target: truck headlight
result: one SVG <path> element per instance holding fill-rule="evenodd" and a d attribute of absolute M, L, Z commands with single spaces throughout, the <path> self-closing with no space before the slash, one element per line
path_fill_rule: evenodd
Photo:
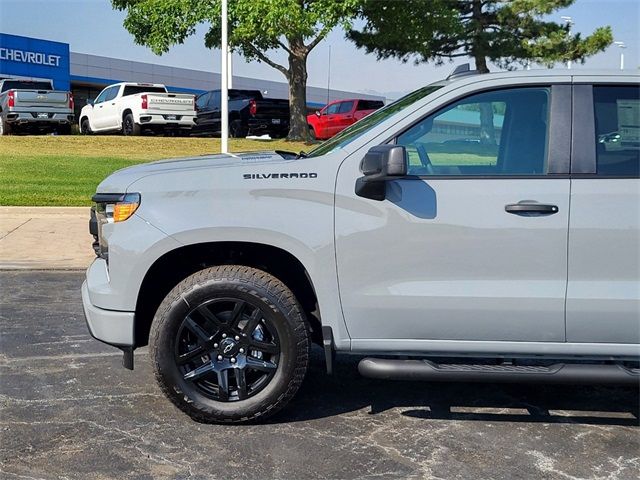
<path fill-rule="evenodd" d="M 96 204 L 96 212 L 99 221 L 101 220 L 107 223 L 112 223 L 123 222 L 132 216 L 140 205 L 141 198 L 139 193 L 129 193 L 125 194 L 95 194 L 92 199 Z"/>
<path fill-rule="evenodd" d="M 103 225 L 110 223 L 117 223 L 125 221 L 133 215 L 139 206 L 141 201 L 140 193 L 112 194 L 98 193 L 91 198 L 96 204 L 92 211 L 90 225 L 90 232 L 94 235 L 95 241 L 93 247 L 97 256 L 108 260 L 108 243 L 103 234 Z"/>

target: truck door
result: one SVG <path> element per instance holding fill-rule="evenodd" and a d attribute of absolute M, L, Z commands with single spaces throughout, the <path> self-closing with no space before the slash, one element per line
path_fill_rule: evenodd
<path fill-rule="evenodd" d="M 105 101 L 101 104 L 101 118 L 105 129 L 114 130 L 120 129 L 122 120 L 119 109 L 116 103 L 116 99 L 120 90 L 121 86 L 117 85 L 108 89 L 105 97 Z"/>
<path fill-rule="evenodd" d="M 355 101 L 342 101 L 335 117 L 334 124 L 335 125 L 333 134 L 337 134 L 355 122 L 353 112 L 354 114 L 354 107 Z"/>
<path fill-rule="evenodd" d="M 354 350 L 372 349 L 392 351 L 425 350 L 424 341 L 500 341 L 565 342 L 565 298 L 567 279 L 567 243 L 570 181 L 566 172 L 569 162 L 570 134 L 558 125 L 570 125 L 570 85 L 540 86 L 500 89 L 468 95 L 419 120 L 389 141 L 406 147 L 409 157 L 409 176 L 387 184 L 387 198 L 381 202 L 359 197 L 354 192 L 354 180 L 360 176 L 359 164 L 366 151 L 351 155 L 341 166 L 337 181 L 335 226 L 338 275 L 343 310 Z"/>
<path fill-rule="evenodd" d="M 111 92 L 112 87 L 108 87 L 103 90 L 96 98 L 93 105 L 92 109 L 91 122 L 90 121 L 92 130 L 96 131 L 100 130 L 105 129 L 106 122 L 105 118 L 106 118 L 105 104 L 107 95 Z"/>
<path fill-rule="evenodd" d="M 571 210 L 569 229 L 569 250 L 567 304 L 567 342 L 640 343 L 640 100 L 637 79 L 629 79 L 629 83 L 602 85 L 575 85 L 574 90 L 574 143 L 572 151 Z"/>
<path fill-rule="evenodd" d="M 321 113 L 319 120 L 320 132 L 321 138 L 329 138 L 335 135 L 335 124 L 336 116 L 340 106 L 340 102 L 336 102 L 327 106 Z"/>

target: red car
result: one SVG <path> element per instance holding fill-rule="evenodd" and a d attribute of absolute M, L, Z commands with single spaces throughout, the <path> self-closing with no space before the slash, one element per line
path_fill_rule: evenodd
<path fill-rule="evenodd" d="M 313 139 L 326 139 L 330 138 L 357 121 L 383 106 L 384 102 L 377 100 L 355 99 L 346 99 L 332 102 L 314 114 L 306 116 L 311 137 Z"/>

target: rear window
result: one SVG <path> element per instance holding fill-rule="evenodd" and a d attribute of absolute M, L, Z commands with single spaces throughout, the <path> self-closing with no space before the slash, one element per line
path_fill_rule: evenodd
<path fill-rule="evenodd" d="M 384 105 L 382 101 L 368 100 L 360 100 L 358 103 L 357 110 L 375 110 L 383 107 Z"/>
<path fill-rule="evenodd" d="M 8 81 L 5 81 L 2 86 L 2 92 L 10 90 L 18 89 L 31 90 L 51 90 L 52 86 L 50 82 L 42 81 L 29 81 L 12 80 Z"/>
<path fill-rule="evenodd" d="M 133 86 L 129 85 L 124 88 L 123 96 L 127 96 L 132 95 L 143 93 L 166 93 L 166 89 L 162 87 L 144 86 Z"/>
<path fill-rule="evenodd" d="M 640 173 L 640 89 L 636 86 L 595 86 L 593 91 L 595 112 L 597 174 L 603 176 L 626 176 L 637 177 Z"/>

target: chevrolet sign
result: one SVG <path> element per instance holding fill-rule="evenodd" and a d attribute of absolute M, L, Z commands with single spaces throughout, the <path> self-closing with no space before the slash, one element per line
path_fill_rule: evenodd
<path fill-rule="evenodd" d="M 60 62 L 61 56 L 58 55 L 36 52 L 0 47 L 0 60 L 10 61 L 55 67 L 58 67 Z"/>

